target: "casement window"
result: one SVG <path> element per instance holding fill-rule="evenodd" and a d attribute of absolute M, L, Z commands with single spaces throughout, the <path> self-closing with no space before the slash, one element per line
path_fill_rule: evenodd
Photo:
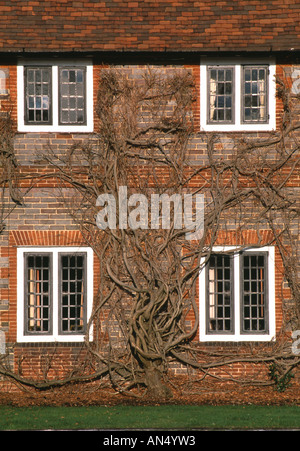
<path fill-rule="evenodd" d="M 275 65 L 271 62 L 246 60 L 233 62 L 226 60 L 217 61 L 207 60 L 203 60 L 201 64 L 200 75 L 200 102 L 201 108 L 200 115 L 201 129 L 209 131 L 241 131 L 270 130 L 275 129 L 275 112 L 276 105 L 275 98 Z"/>
<path fill-rule="evenodd" d="M 59 124 L 86 124 L 86 98 L 85 94 L 86 90 L 86 67 L 73 67 L 69 68 L 65 67 L 59 67 Z"/>
<path fill-rule="evenodd" d="M 9 76 L 9 70 L 7 69 L 0 69 L 0 98 L 3 97 L 7 97 L 9 93 L 9 91 L 7 85 L 7 80 Z"/>
<path fill-rule="evenodd" d="M 25 124 L 31 124 L 35 125 L 40 124 L 52 124 L 52 67 L 24 67 L 24 80 L 25 84 L 24 95 L 24 116 Z"/>
<path fill-rule="evenodd" d="M 229 255 L 213 254 L 208 261 L 206 273 L 207 281 L 207 294 L 206 298 L 207 306 L 207 333 L 225 333 L 233 331 L 233 280 L 232 259 Z"/>
<path fill-rule="evenodd" d="M 55 64 L 51 63 L 38 61 L 30 62 L 23 61 L 18 64 L 18 127 L 19 131 L 51 131 L 84 132 L 93 130 L 93 84 L 92 65 L 86 61 L 72 62 L 68 62 L 62 61 Z"/>
<path fill-rule="evenodd" d="M 200 340 L 205 341 L 268 341 L 274 338 L 275 309 L 274 302 L 274 250 L 271 246 L 257 250 L 253 249 L 236 253 L 234 249 L 222 248 L 215 248 L 209 258 L 199 277 L 200 285 Z"/>
<path fill-rule="evenodd" d="M 92 251 L 88 248 L 19 248 L 18 253 L 18 341 L 24 342 L 45 341 L 82 341 L 87 330 L 87 323 L 91 309 L 92 287 Z"/>
<path fill-rule="evenodd" d="M 267 123 L 269 118 L 268 103 L 268 84 L 269 66 L 263 65 L 252 66 L 244 65 L 242 68 L 242 102 L 241 107 L 242 123 Z"/>

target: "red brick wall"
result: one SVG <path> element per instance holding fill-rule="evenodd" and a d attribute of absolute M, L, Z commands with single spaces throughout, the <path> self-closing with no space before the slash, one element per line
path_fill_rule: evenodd
<path fill-rule="evenodd" d="M 7 342 L 12 343 L 16 342 L 17 294 L 17 275 L 16 252 L 17 246 L 29 245 L 69 246 L 82 243 L 82 238 L 68 215 L 64 206 L 58 202 L 51 194 L 51 189 L 55 187 L 54 178 L 39 179 L 25 197 L 25 206 L 16 208 L 10 216 L 7 226 L 7 232 L 0 237 L 0 326 L 5 330 Z M 21 179 L 20 186 L 23 191 L 30 186 L 31 180 L 28 175 L 34 173 L 38 176 L 47 173 L 48 169 L 37 163 L 35 154 L 50 145 L 56 152 L 64 152 L 75 140 L 83 143 L 89 136 L 84 134 L 50 133 L 33 133 L 25 134 L 17 133 L 15 139 L 15 149 L 20 165 Z M 51 359 L 52 366 L 50 374 L 54 377 L 62 372 L 66 374 L 72 364 L 79 360 L 81 345 L 66 344 L 58 347 L 51 345 L 26 345 L 17 345 L 15 352 L 15 363 L 16 367 L 19 360 L 26 356 L 23 368 L 24 374 L 41 374 Z M 280 332 L 283 317 L 282 306 L 282 299 L 290 296 L 289 289 L 284 285 L 282 261 L 277 250 L 276 255 L 276 333 Z M 16 102 L 17 98 L 16 85 L 16 66 L 12 64 L 2 65 L 9 70 L 8 84 L 11 98 L 3 99 L 1 105 L 2 110 L 12 106 L 12 117 L 16 124 Z M 255 244 L 257 240 L 257 232 L 251 229 L 249 224 L 249 230 L 243 232 L 243 236 L 237 236 L 236 231 L 225 232 L 219 236 L 219 244 L 236 244 L 243 242 L 250 244 Z M 193 141 L 193 147 L 192 156 L 194 165 L 203 165 L 207 163 L 205 135 L 198 133 Z M 195 80 L 197 93 L 200 86 L 200 74 L 199 65 L 186 64 L 186 68 L 192 71 Z M 200 114 L 199 95 L 194 105 L 195 128 L 199 130 L 200 120 Z M 94 98 L 96 102 L 98 80 L 102 65 L 94 67 Z M 219 148 L 220 155 L 226 158 L 232 150 L 226 148 L 226 139 L 230 140 L 230 134 L 226 134 L 225 139 L 225 145 Z M 300 177 L 298 172 L 293 177 L 289 185 L 299 187 Z M 278 100 L 277 117 L 278 126 L 282 113 L 282 103 Z M 261 233 L 266 243 L 270 237 L 270 231 L 264 229 Z M 285 68 L 278 66 L 278 75 L 283 77 Z M 196 185 L 202 183 L 201 175 L 192 182 Z M 236 374 L 240 374 L 241 367 L 237 367 Z M 128 69 L 134 74 L 135 66 Z M 256 136 L 265 136 L 265 134 L 252 134 Z M 243 183 L 248 184 L 249 180 L 244 179 Z M 193 322 L 192 315 L 187 318 Z M 95 277 L 98 271 L 95 266 Z M 210 176 L 208 171 L 205 175 Z"/>

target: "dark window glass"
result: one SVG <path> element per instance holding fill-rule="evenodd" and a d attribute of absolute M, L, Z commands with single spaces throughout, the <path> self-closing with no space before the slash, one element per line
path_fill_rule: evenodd
<path fill-rule="evenodd" d="M 51 84 L 52 72 L 51 67 L 25 67 L 25 110 L 24 115 L 26 124 L 33 124 L 37 125 L 50 124 L 52 123 L 52 113 Z"/>
<path fill-rule="evenodd" d="M 234 328 L 233 327 L 233 278 L 232 259 L 229 255 L 215 254 L 210 257 L 207 268 L 207 313 L 208 321 L 207 323 L 208 333 L 232 333 Z"/>
<path fill-rule="evenodd" d="M 51 254 L 24 254 L 25 262 L 25 334 L 44 334 L 51 333 L 51 301 L 51 272 L 52 271 L 51 258 Z"/>
<path fill-rule="evenodd" d="M 245 333 L 268 333 L 268 322 L 267 283 L 267 254 L 260 254 L 246 253 L 241 256 L 242 261 L 241 270 L 241 296 L 242 304 L 241 308 L 242 324 L 242 331 Z"/>
<path fill-rule="evenodd" d="M 268 66 L 243 66 L 243 77 L 242 84 L 243 82 L 242 115 L 242 121 L 246 123 L 257 122 L 267 122 L 268 117 L 267 98 L 267 84 Z"/>
<path fill-rule="evenodd" d="M 232 123 L 234 120 L 234 72 L 232 67 L 216 67 L 208 67 L 208 109 L 209 113 L 208 120 L 209 123 Z"/>
<path fill-rule="evenodd" d="M 59 289 L 60 293 L 60 333 L 84 333 L 86 324 L 86 254 L 59 254 L 60 274 L 60 285 Z"/>
<path fill-rule="evenodd" d="M 61 125 L 66 124 L 86 124 L 86 99 L 85 92 L 86 74 L 85 67 L 59 67 L 59 122 Z"/>

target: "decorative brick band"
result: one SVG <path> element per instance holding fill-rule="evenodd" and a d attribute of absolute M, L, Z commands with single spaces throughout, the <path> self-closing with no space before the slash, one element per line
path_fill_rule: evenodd
<path fill-rule="evenodd" d="M 273 244 L 275 239 L 274 235 L 272 231 L 268 229 L 262 229 L 256 230 L 252 229 L 244 230 L 241 229 L 237 230 L 220 230 L 214 245 L 229 246 L 256 245 L 263 246 L 269 244 Z M 211 238 L 208 233 L 207 241 L 209 244 Z"/>
<path fill-rule="evenodd" d="M 85 244 L 82 235 L 80 231 L 59 231 L 38 230 L 34 231 L 10 231 L 10 245 L 13 246 L 81 246 Z"/>

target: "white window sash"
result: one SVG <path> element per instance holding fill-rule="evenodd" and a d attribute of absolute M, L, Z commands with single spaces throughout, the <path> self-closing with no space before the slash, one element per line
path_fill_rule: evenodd
<path fill-rule="evenodd" d="M 91 60 L 73 60 L 69 61 L 61 60 L 56 61 L 50 60 L 39 60 L 19 60 L 17 68 L 17 91 L 18 105 L 17 109 L 18 113 L 18 132 L 65 132 L 78 133 L 93 132 L 93 119 L 93 66 Z M 31 64 L 35 66 L 41 66 L 46 65 L 52 67 L 52 124 L 38 125 L 40 124 L 25 124 L 24 117 L 24 108 L 25 104 L 24 93 L 24 66 L 30 66 Z M 59 125 L 59 107 L 58 94 L 59 90 L 58 81 L 58 66 L 86 66 L 86 85 L 85 89 L 86 103 L 86 125 L 76 125 L 72 124 L 64 125 Z"/>
<path fill-rule="evenodd" d="M 274 58 L 260 59 L 252 59 L 238 58 L 234 59 L 224 58 L 216 59 L 206 58 L 202 58 L 200 62 L 200 131 L 228 132 L 243 131 L 271 131 L 276 129 L 276 66 Z M 234 123 L 219 124 L 217 123 L 207 123 L 207 119 L 209 114 L 208 107 L 207 65 L 212 66 L 225 66 L 223 65 L 233 66 L 235 71 L 234 77 L 235 83 L 235 91 L 234 95 L 235 101 L 235 119 Z M 256 122 L 258 123 L 242 123 L 242 110 L 241 87 L 242 65 L 269 65 L 267 102 L 268 120 L 266 123 Z"/>
<path fill-rule="evenodd" d="M 253 248 L 247 249 L 247 253 L 256 252 L 268 252 L 268 311 L 269 333 L 265 334 L 241 334 L 240 313 L 241 300 L 240 297 L 240 258 L 238 252 L 233 255 L 234 285 L 234 332 L 233 334 L 220 334 L 206 333 L 206 311 L 207 307 L 206 296 L 206 269 L 205 265 L 201 270 L 199 274 L 199 338 L 201 342 L 264 342 L 275 341 L 276 336 L 275 327 L 275 251 L 273 246 L 265 246 L 261 248 Z M 212 251 L 218 253 L 233 251 L 239 251 L 235 246 L 215 246 Z M 204 257 L 201 262 L 201 267 L 205 263 Z"/>
<path fill-rule="evenodd" d="M 86 289 L 87 303 L 87 324 L 92 313 L 93 301 L 93 252 L 91 248 L 85 247 L 19 247 L 17 250 L 17 342 L 22 343 L 28 342 L 32 343 L 41 342 L 83 342 L 85 339 L 85 334 L 59 334 L 58 327 L 59 316 L 58 307 L 58 254 L 63 252 L 68 253 L 86 253 L 87 257 L 86 266 L 87 264 L 87 285 Z M 24 294 L 24 253 L 41 253 L 43 252 L 52 253 L 53 268 L 52 281 L 52 297 L 53 327 L 51 335 L 24 335 L 24 305 L 25 301 Z M 92 328 L 89 329 L 89 340 L 92 340 Z"/>

